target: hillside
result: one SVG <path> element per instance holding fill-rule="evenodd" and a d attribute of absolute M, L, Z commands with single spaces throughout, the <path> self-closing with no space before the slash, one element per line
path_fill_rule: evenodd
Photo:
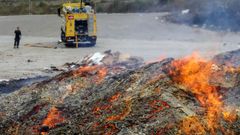
<path fill-rule="evenodd" d="M 51 14 L 56 13 L 56 11 L 57 7 L 61 6 L 61 2 L 65 0 L 30 0 L 30 4 L 29 5 L 29 0 L 0 0 L 1 3 L 0 8 L 0 15 L 9 15 L 30 14 Z M 162 1 L 167 1 L 165 0 L 120 0 L 122 1 L 116 0 L 96 0 L 98 1 L 94 1 L 96 8 L 97 12 L 106 12 L 110 13 L 121 12 L 144 12 L 157 11 L 157 7 L 163 3 Z M 81 0 L 72 0 L 73 2 L 77 2 Z"/>

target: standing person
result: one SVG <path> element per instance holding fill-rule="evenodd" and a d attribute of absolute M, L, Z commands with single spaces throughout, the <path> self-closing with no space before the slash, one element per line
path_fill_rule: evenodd
<path fill-rule="evenodd" d="M 19 27 L 17 27 L 17 29 L 15 31 L 15 37 L 14 44 L 14 48 L 19 48 L 20 41 L 21 37 L 21 32 Z"/>

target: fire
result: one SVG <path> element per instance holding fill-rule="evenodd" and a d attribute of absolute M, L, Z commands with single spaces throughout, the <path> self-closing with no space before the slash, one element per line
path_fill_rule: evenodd
<path fill-rule="evenodd" d="M 113 135 L 117 133 L 118 131 L 119 133 L 119 130 L 115 125 L 114 123 L 109 123 L 105 124 L 97 122 L 93 124 L 92 127 L 94 131 L 100 131 L 98 130 L 103 131 L 102 133 L 98 133 L 98 134 L 107 135 Z"/>
<path fill-rule="evenodd" d="M 131 99 L 127 99 L 126 101 L 125 99 L 125 105 L 126 105 L 122 112 L 116 115 L 110 116 L 106 118 L 106 121 L 117 121 L 122 120 L 128 116 L 130 114 L 132 106 L 132 102 Z"/>
<path fill-rule="evenodd" d="M 118 131 L 118 130 L 114 124 L 108 124 L 104 126 L 104 129 L 107 131 L 103 134 L 106 135 L 113 135 L 117 133 Z"/>
<path fill-rule="evenodd" d="M 157 114 L 162 111 L 166 109 L 169 109 L 170 107 L 170 106 L 167 102 L 160 100 L 153 100 L 148 103 L 151 108 L 151 109 L 148 116 L 146 117 L 149 119 L 156 118 L 156 114 Z"/>
<path fill-rule="evenodd" d="M 112 103 L 113 102 L 117 101 L 121 95 L 121 93 L 117 92 L 119 93 L 117 93 L 108 99 L 108 101 Z"/>
<path fill-rule="evenodd" d="M 45 126 L 49 128 L 49 129 L 53 128 L 58 124 L 63 123 L 65 121 L 64 117 L 62 117 L 60 112 L 59 111 L 56 107 L 52 107 L 49 112 L 47 116 L 43 121 L 42 126 L 45 127 Z M 42 132 L 42 134 L 46 134 L 46 132 Z"/>
<path fill-rule="evenodd" d="M 206 115 L 207 129 L 212 133 L 210 134 L 215 134 L 217 129 L 219 129 L 219 125 L 222 109 L 223 104 L 221 100 L 221 96 L 219 95 L 217 87 L 213 86 L 212 87 L 209 83 L 210 76 L 213 72 L 212 68 L 213 64 L 214 63 L 206 61 L 198 56 L 198 55 L 194 54 L 193 56 L 189 57 L 179 60 L 173 62 L 172 64 L 175 69 L 176 70 L 171 72 L 174 81 L 184 86 L 194 94 L 195 94 L 202 106 L 206 108 Z"/>
<path fill-rule="evenodd" d="M 98 105 L 95 107 L 94 107 L 92 111 L 95 116 L 98 117 L 99 117 L 102 112 L 103 111 L 107 112 L 111 112 L 111 110 L 113 107 L 113 103 L 117 101 L 121 96 L 122 94 L 119 92 L 118 92 L 112 96 L 111 97 L 106 100 L 108 100 L 108 104 L 106 105 Z"/>
<path fill-rule="evenodd" d="M 203 127 L 203 125 L 199 119 L 195 116 L 190 116 L 192 117 L 187 117 L 186 120 L 185 118 L 181 124 L 181 129 L 183 133 L 184 131 L 184 134 L 190 135 L 194 134 L 201 135 L 206 135 L 205 127 Z"/>
<path fill-rule="evenodd" d="M 149 101 L 149 105 L 152 106 L 150 107 L 154 109 L 151 111 L 151 114 L 155 114 L 160 112 L 167 108 L 170 108 L 170 106 L 167 102 L 159 100 L 154 100 L 150 102 Z"/>
<path fill-rule="evenodd" d="M 106 68 L 102 68 L 98 70 L 98 82 L 97 80 L 98 83 L 102 82 L 107 74 L 107 69 Z"/>
<path fill-rule="evenodd" d="M 93 113 L 96 117 L 100 117 L 103 112 L 103 111 L 110 112 L 112 107 L 112 105 L 104 105 L 100 106 L 94 107 L 92 111 Z"/>
<path fill-rule="evenodd" d="M 92 71 L 96 70 L 97 66 L 85 66 L 81 67 L 73 73 L 75 77 L 76 76 L 80 76 L 79 75 L 83 76 L 86 75 L 86 74 L 91 72 Z"/>
<path fill-rule="evenodd" d="M 96 74 L 96 76 L 95 80 L 97 84 L 102 82 L 107 74 L 107 68 L 99 66 L 85 66 L 81 67 L 72 74 L 76 77 L 80 76 L 87 77 L 89 75 L 95 76 Z"/>
<path fill-rule="evenodd" d="M 223 118 L 228 122 L 233 123 L 236 121 L 237 121 L 238 117 L 236 111 L 230 111 L 232 112 L 228 111 L 226 111 L 221 114 L 223 114 Z"/>
<path fill-rule="evenodd" d="M 90 77 L 94 78 L 92 79 L 94 83 L 98 84 L 102 82 L 107 74 L 107 69 L 103 67 L 97 66 L 83 66 L 85 67 L 80 67 L 79 69 L 74 71 L 73 74 L 74 77 L 80 77 L 78 76 L 89 78 L 87 77 L 92 78 Z M 87 84 L 83 81 L 85 80 L 79 80 L 74 83 L 66 86 L 66 91 L 60 99 L 60 102 L 63 102 L 65 98 L 72 94 L 72 95 L 76 93 L 79 89 L 85 88 L 89 86 L 89 84 Z"/>

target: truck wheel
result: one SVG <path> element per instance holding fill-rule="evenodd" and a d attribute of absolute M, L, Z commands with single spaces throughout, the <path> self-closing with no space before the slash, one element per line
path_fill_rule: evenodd
<path fill-rule="evenodd" d="M 91 41 L 90 45 L 91 43 L 91 46 L 95 46 L 96 45 L 96 41 Z"/>
<path fill-rule="evenodd" d="M 95 46 L 96 44 L 97 38 L 96 37 L 91 39 L 91 44 L 90 42 L 91 46 Z"/>

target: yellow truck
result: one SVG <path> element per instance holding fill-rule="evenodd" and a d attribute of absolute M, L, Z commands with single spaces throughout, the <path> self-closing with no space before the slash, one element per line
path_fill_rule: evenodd
<path fill-rule="evenodd" d="M 61 38 L 62 42 L 64 42 L 67 47 L 89 47 L 94 46 L 96 45 L 97 35 L 97 34 L 96 13 L 92 5 L 89 0 L 81 0 L 80 2 L 76 3 L 68 2 L 63 4 L 61 8 L 58 9 L 58 16 L 62 18 L 63 24 L 61 27 Z"/>

